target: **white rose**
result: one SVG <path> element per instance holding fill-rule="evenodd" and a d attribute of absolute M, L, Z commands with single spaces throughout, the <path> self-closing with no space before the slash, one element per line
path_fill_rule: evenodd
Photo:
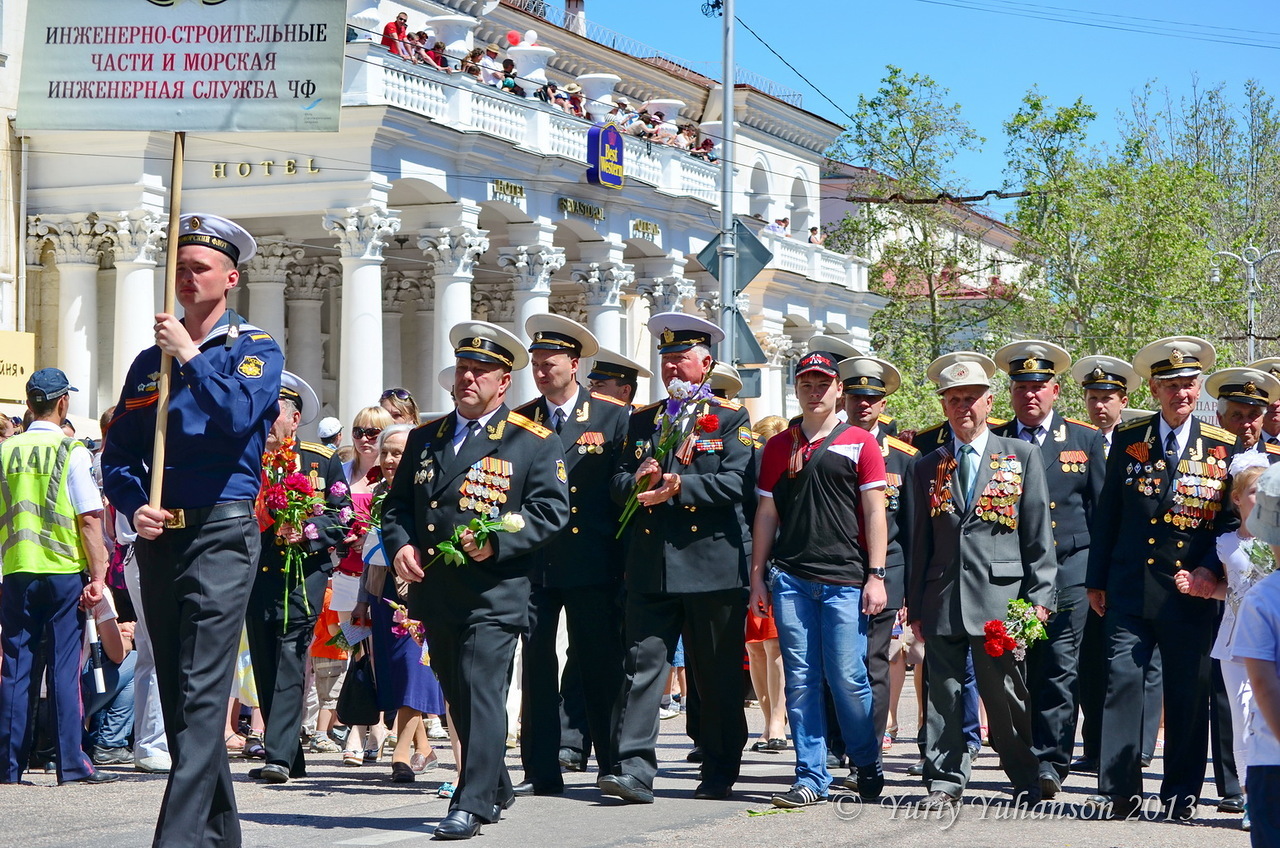
<path fill-rule="evenodd" d="M 525 527 L 525 520 L 521 514 L 512 512 L 503 515 L 501 519 L 502 525 L 501 529 L 505 532 L 517 532 L 521 530 Z"/>

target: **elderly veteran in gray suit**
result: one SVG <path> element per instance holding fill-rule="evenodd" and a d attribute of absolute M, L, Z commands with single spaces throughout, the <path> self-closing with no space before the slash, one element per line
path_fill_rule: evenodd
<path fill-rule="evenodd" d="M 916 461 L 911 478 L 914 514 L 910 554 L 908 616 L 916 636 L 927 644 L 928 711 L 925 780 L 930 791 L 920 808 L 940 811 L 957 805 L 970 776 L 971 762 L 963 731 L 962 683 L 967 653 L 972 651 L 978 688 L 987 708 L 990 741 L 1012 783 L 1015 803 L 1031 805 L 1040 800 L 1039 763 L 1033 747 L 1025 664 L 1008 652 L 993 658 L 984 649 L 984 626 L 988 621 L 1005 619 L 1009 600 L 1024 599 L 1034 605 L 1041 620 L 1047 619 L 1054 594 L 1056 568 L 1044 467 L 1038 446 L 1025 441 L 995 436 L 985 426 L 992 407 L 991 378 L 997 367 L 986 355 L 959 351 L 936 359 L 926 373 L 936 384 L 953 436 L 948 442 Z"/>

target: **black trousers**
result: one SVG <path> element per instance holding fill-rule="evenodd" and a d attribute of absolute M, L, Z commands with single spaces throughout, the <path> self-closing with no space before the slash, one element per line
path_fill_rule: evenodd
<path fill-rule="evenodd" d="M 1079 671 L 1077 676 L 1079 692 L 1079 713 L 1083 756 L 1098 762 L 1100 758 L 1102 727 L 1102 715 L 1107 686 L 1107 651 L 1104 620 L 1090 609 L 1087 613 L 1080 653 Z M 1141 752 L 1145 756 L 1153 756 L 1158 737 L 1163 703 L 1163 687 L 1159 647 L 1153 653 L 1144 674 L 1144 708 Z"/>
<path fill-rule="evenodd" d="M 561 673 L 560 746 L 582 755 L 584 764 L 593 744 L 587 717 L 587 710 L 583 688 L 584 668 L 579 660 L 577 647 L 571 643 L 567 646 L 565 667 Z M 605 736 L 611 739 L 611 732 L 607 727 Z M 619 619 L 621 619 L 621 609 L 619 605 Z"/>
<path fill-rule="evenodd" d="M 1057 593 L 1057 609 L 1046 623 L 1048 639 L 1037 643 L 1028 651 L 1027 662 L 1028 687 L 1032 700 L 1032 734 L 1033 748 L 1040 762 L 1053 768 L 1060 780 L 1066 780 L 1074 749 L 1075 719 L 1079 690 L 1077 678 L 1081 643 L 1089 606 L 1083 585 L 1059 589 Z"/>
<path fill-rule="evenodd" d="M 1213 636 L 1213 620 L 1165 622 L 1111 611 L 1106 616 L 1109 670 L 1103 720 L 1099 782 L 1099 792 L 1123 803 L 1142 794 L 1141 753 L 1145 707 L 1144 677 L 1153 650 L 1158 646 L 1161 652 L 1165 723 L 1164 776 L 1160 791 L 1161 800 L 1183 806 L 1196 803 L 1204 781 L 1206 766 L 1210 666 L 1208 654 Z"/>
<path fill-rule="evenodd" d="M 303 722 L 306 696 L 305 676 L 306 662 L 328 579 L 327 572 L 316 570 L 306 575 L 304 581 L 289 589 L 287 603 L 287 627 L 285 614 L 286 602 L 284 576 L 277 570 L 263 571 L 261 567 L 257 570 L 246 613 L 246 629 L 258 698 L 265 722 L 264 745 L 267 753 L 266 761 L 288 768 L 291 777 L 306 776 L 305 756 L 299 734 Z"/>
<path fill-rule="evenodd" d="M 155 848 L 200 848 L 241 845 L 241 834 L 223 736 L 227 705 L 248 598 L 259 558 L 260 534 L 255 518 L 248 516 L 165 530 L 157 540 L 137 539 L 136 548 L 143 607 L 152 641 L 158 688 L 172 764 L 153 841 Z"/>
<path fill-rule="evenodd" d="M 678 637 L 683 633 L 687 668 L 696 682 L 701 704 L 697 743 L 703 749 L 702 780 L 713 784 L 731 785 L 737 780 L 747 736 L 742 668 L 745 645 L 746 592 L 741 588 L 713 592 L 681 594 L 646 594 L 629 592 L 626 604 L 626 645 L 625 678 L 614 724 L 616 758 L 615 773 L 629 774 L 651 788 L 657 770 L 656 751 L 660 702 Z"/>
<path fill-rule="evenodd" d="M 523 660 L 521 738 L 521 756 L 526 778 L 542 791 L 564 787 L 558 758 L 561 722 L 560 708 L 562 679 L 556 652 L 556 640 L 560 611 L 564 609 L 569 645 L 579 663 L 577 685 L 582 693 L 590 739 L 595 746 L 597 763 L 601 774 L 611 773 L 613 761 L 610 728 L 616 699 L 621 688 L 623 660 L 621 611 L 617 605 L 618 587 L 615 583 L 567 588 L 533 587 L 530 600 L 530 629 Z"/>
<path fill-rule="evenodd" d="M 519 629 L 486 621 L 470 624 L 432 622 L 429 617 L 424 623 L 434 668 L 449 706 L 454 731 L 462 747 L 462 757 L 456 789 L 449 808 L 470 812 L 485 822 L 495 821 L 494 807 L 512 796 L 512 784 L 504 761 L 507 726 L 506 703 Z"/>
<path fill-rule="evenodd" d="M 887 727 L 890 692 L 890 658 L 889 653 L 898 609 L 886 609 L 871 617 L 868 623 L 866 667 L 872 690 L 873 712 L 873 721 L 877 740 L 882 739 Z M 843 753 L 843 739 L 840 749 Z"/>

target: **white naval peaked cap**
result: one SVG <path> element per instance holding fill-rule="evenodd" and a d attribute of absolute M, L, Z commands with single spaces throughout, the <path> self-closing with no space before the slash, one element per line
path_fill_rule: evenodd
<path fill-rule="evenodd" d="M 216 215 L 204 213 L 189 213 L 180 215 L 178 246 L 196 245 L 208 247 L 229 257 L 237 265 L 248 261 L 256 252 L 256 243 L 253 237 L 241 226 L 230 220 Z"/>
<path fill-rule="evenodd" d="M 318 397 L 310 385 L 299 376 L 285 369 L 281 374 L 280 397 L 288 398 L 297 404 L 301 413 L 300 423 L 306 426 L 317 419 L 320 409 Z"/>
<path fill-rule="evenodd" d="M 991 358 L 973 351 L 960 351 L 946 354 L 936 359 L 928 366 L 927 377 L 938 386 L 936 394 L 941 394 L 952 388 L 967 386 L 991 387 L 991 379 L 997 371 L 997 366 Z"/>
<path fill-rule="evenodd" d="M 1141 379 L 1128 362 L 1111 356 L 1103 355 L 1089 355 L 1076 362 L 1071 369 L 1071 377 L 1084 388 L 1123 390 L 1127 393 L 1133 393 L 1141 383 Z"/>
<path fill-rule="evenodd" d="M 513 371 L 524 369 L 529 363 L 528 351 L 516 336 L 498 325 L 481 321 L 464 321 L 452 327 L 449 334 L 450 343 L 454 349 L 455 357 L 502 365 Z"/>
<path fill-rule="evenodd" d="M 1142 348 L 1136 355 L 1132 364 L 1135 371 L 1143 378 L 1168 379 L 1177 377 L 1192 376 L 1212 370 L 1216 359 L 1216 351 L 1211 343 L 1201 338 L 1188 336 L 1172 336 L 1155 341 Z"/>

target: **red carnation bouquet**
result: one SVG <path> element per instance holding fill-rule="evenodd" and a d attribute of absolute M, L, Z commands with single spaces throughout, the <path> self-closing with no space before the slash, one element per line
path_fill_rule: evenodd
<path fill-rule="evenodd" d="M 987 654 L 993 657 L 999 657 L 1008 652 L 1012 652 L 1015 658 L 1020 661 L 1025 659 L 1027 649 L 1035 642 L 1047 638 L 1046 628 L 1036 613 L 1035 607 L 1025 600 L 1014 599 L 1008 602 L 1008 614 L 1005 620 L 990 620 L 984 626 L 984 648 Z"/>
<path fill-rule="evenodd" d="M 283 548 L 285 581 L 284 626 L 288 623 L 288 594 L 304 580 L 303 561 L 308 552 L 304 547 L 306 541 L 294 543 L 287 542 L 285 537 L 295 530 L 302 532 L 305 541 L 319 539 L 319 531 L 307 520 L 325 513 L 324 493 L 316 491 L 310 477 L 296 470 L 298 457 L 294 439 L 284 439 L 277 449 L 263 454 L 263 485 L 256 512 L 261 530 L 265 531 L 273 525 L 277 527 L 275 543 Z"/>
<path fill-rule="evenodd" d="M 713 414 L 709 413 L 697 417 L 696 421 L 698 431 L 702 433 L 712 434 L 719 428 L 719 417 Z"/>

